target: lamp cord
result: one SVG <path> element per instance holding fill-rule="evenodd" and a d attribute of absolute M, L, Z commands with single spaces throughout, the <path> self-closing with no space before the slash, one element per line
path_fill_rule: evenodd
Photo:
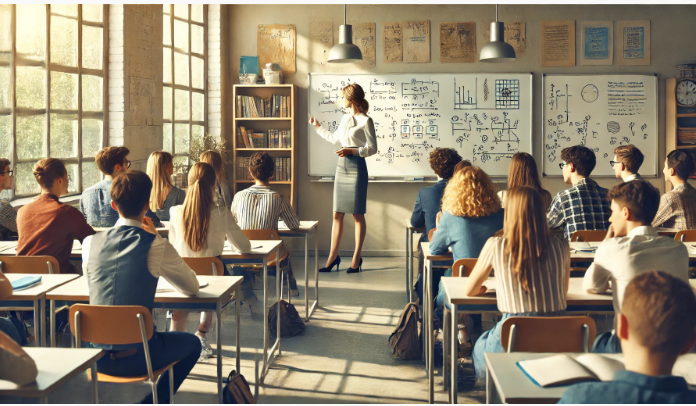
<path fill-rule="evenodd" d="M 496 22 L 498 22 L 498 4 L 496 4 Z"/>
<path fill-rule="evenodd" d="M 346 10 L 346 4 L 344 4 L 344 25 L 348 24 L 347 23 Z"/>

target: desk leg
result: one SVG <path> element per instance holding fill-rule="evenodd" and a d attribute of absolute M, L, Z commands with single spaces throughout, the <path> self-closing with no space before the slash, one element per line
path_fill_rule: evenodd
<path fill-rule="evenodd" d="M 318 304 L 319 300 L 319 272 L 318 241 L 318 225 L 314 230 L 314 237 L 315 245 L 314 249 L 315 257 L 315 299 L 310 312 L 310 318 Z"/>
<path fill-rule="evenodd" d="M 309 321 L 309 299 L 308 282 L 309 276 L 308 271 L 309 273 L 308 260 L 308 248 L 309 250 L 308 241 L 309 235 L 305 233 L 304 237 L 305 247 L 305 257 L 304 255 L 305 263 L 305 311 L 306 315 L 305 317 L 305 321 Z"/>
<path fill-rule="evenodd" d="M 47 345 L 46 328 L 46 317 L 45 319 L 46 311 L 46 302 L 45 295 L 40 301 L 40 309 L 41 331 L 41 346 L 43 347 Z"/>
<path fill-rule="evenodd" d="M 92 392 L 92 402 L 93 404 L 97 404 L 99 403 L 98 398 L 98 384 L 97 373 L 96 362 L 92 364 L 91 369 Z"/>
<path fill-rule="evenodd" d="M 277 338 L 276 343 L 277 341 L 278 356 L 282 355 L 281 348 L 281 305 L 282 291 L 280 267 L 280 261 L 276 260 L 276 286 L 277 308 L 277 335 L 276 333 Z M 276 255 L 276 259 L 280 258 L 280 250 L 278 247 Z"/>
<path fill-rule="evenodd" d="M 268 327 L 268 309 L 267 305 L 268 287 L 267 266 L 267 262 L 268 256 L 263 257 L 262 281 L 263 279 L 263 304 L 262 308 L 263 314 L 263 326 L 264 336 L 263 343 L 264 341 L 263 356 L 263 366 L 261 375 L 260 379 L 260 383 L 263 384 L 266 373 L 268 361 L 267 357 L 268 351 L 269 328 Z"/>
<path fill-rule="evenodd" d="M 491 403 L 493 399 L 493 394 L 494 386 L 493 381 L 490 375 L 490 372 L 487 365 L 486 370 L 486 404 L 491 404 Z"/>
<path fill-rule="evenodd" d="M 56 347 L 55 326 L 55 301 L 51 299 L 50 303 L 49 318 L 50 322 L 49 326 L 50 330 L 49 334 L 50 336 L 50 347 Z"/>
<path fill-rule="evenodd" d="M 240 324 L 241 320 L 240 315 L 241 304 L 240 306 L 241 296 L 241 288 L 239 285 L 236 290 L 236 300 L 235 298 L 236 308 L 235 310 L 236 314 L 236 371 L 241 374 L 241 356 L 240 333 Z"/>
<path fill-rule="evenodd" d="M 34 347 L 41 347 L 41 340 L 40 321 L 39 317 L 40 311 L 40 300 L 34 300 L 34 336 L 35 342 Z"/>
<path fill-rule="evenodd" d="M 428 368 L 429 386 L 428 390 L 429 394 L 429 402 L 430 404 L 434 403 L 434 342 L 432 333 L 433 329 L 432 287 L 431 289 L 432 281 L 432 261 L 428 261 L 428 271 L 425 279 L 428 281 L 428 288 L 427 293 L 423 296 L 427 296 L 426 311 L 427 314 L 426 333 L 428 337 L 428 346 L 427 350 L 428 354 L 427 360 L 428 364 Z"/>
<path fill-rule="evenodd" d="M 458 372 L 457 368 L 458 354 L 458 324 L 459 314 L 457 309 L 457 305 L 451 305 L 452 309 L 450 313 L 450 335 L 451 333 L 450 342 L 451 346 L 450 353 L 450 362 L 451 372 L 450 387 L 452 404 L 457 404 L 458 380 Z"/>
<path fill-rule="evenodd" d="M 406 268 L 405 266 L 406 272 L 406 289 L 407 297 L 409 297 L 409 301 L 410 303 L 409 288 L 409 284 L 410 280 L 409 275 L 409 261 L 410 257 L 409 254 L 410 250 L 409 243 L 409 231 L 410 231 L 408 227 L 406 227 L 406 237 L 405 241 L 406 247 Z"/>
<path fill-rule="evenodd" d="M 222 378 L 222 358 L 221 333 L 222 329 L 221 308 L 221 304 L 219 301 L 216 305 L 216 315 L 217 323 L 216 330 L 217 362 L 217 385 L 219 400 L 220 403 L 223 403 Z M 238 304 L 238 300 L 236 297 L 235 299 Z M 238 319 L 237 321 L 237 329 L 238 327 Z"/>

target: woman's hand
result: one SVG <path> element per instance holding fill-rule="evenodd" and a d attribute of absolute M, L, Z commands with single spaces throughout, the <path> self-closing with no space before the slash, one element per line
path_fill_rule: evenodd
<path fill-rule="evenodd" d="M 320 127 L 320 123 L 318 121 L 315 117 L 310 116 L 309 123 L 315 127 L 315 128 L 319 128 Z"/>
<path fill-rule="evenodd" d="M 334 152 L 341 157 L 344 157 L 348 155 L 357 155 L 357 149 L 353 148 L 343 148 L 336 151 Z"/>

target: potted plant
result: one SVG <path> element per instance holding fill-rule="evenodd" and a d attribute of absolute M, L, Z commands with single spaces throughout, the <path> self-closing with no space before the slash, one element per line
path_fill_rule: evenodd
<path fill-rule="evenodd" d="M 228 146 L 228 142 L 223 139 L 211 136 L 209 133 L 205 133 L 203 137 L 196 137 L 192 138 L 186 162 L 179 161 L 174 164 L 174 170 L 173 181 L 176 186 L 182 188 L 187 188 L 187 183 L 188 173 L 191 167 L 196 163 L 200 161 L 200 157 L 203 152 L 211 150 L 219 153 L 223 160 L 223 165 L 232 164 L 232 152 Z"/>

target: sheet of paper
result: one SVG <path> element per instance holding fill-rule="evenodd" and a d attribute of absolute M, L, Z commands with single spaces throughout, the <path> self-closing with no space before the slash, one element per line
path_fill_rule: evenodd
<path fill-rule="evenodd" d="M 389 22 L 387 23 L 383 23 L 383 58 L 385 63 L 403 62 L 403 32 L 402 23 L 398 22 Z"/>
<path fill-rule="evenodd" d="M 451 63 L 462 62 L 466 63 L 475 62 L 478 60 L 476 44 L 476 22 L 464 22 L 458 23 L 440 23 L 440 63 Z"/>
<path fill-rule="evenodd" d="M 541 21 L 541 66 L 549 66 L 568 67 L 575 66 L 575 20 L 559 20 L 555 21 Z"/>
<path fill-rule="evenodd" d="M 526 49 L 526 21 L 511 21 L 504 23 L 504 38 L 506 43 L 511 44 L 517 55 L 518 54 L 524 53 Z M 490 23 L 484 23 L 482 26 L 482 36 L 479 40 L 479 51 L 484 45 L 490 41 Z"/>
<path fill-rule="evenodd" d="M 292 73 L 296 72 L 295 56 L 296 40 L 296 29 L 294 24 L 278 25 L 258 25 L 257 46 L 257 53 L 259 60 L 260 69 L 264 69 L 267 63 L 278 63 L 282 71 Z"/>
<path fill-rule="evenodd" d="M 644 20 L 642 21 L 617 21 L 617 65 L 650 65 L 650 20 Z"/>
<path fill-rule="evenodd" d="M 689 385 L 696 385 L 696 354 L 690 353 L 679 356 L 675 364 L 674 363 L 672 374 L 676 376 L 680 376 L 684 378 Z"/>
<path fill-rule="evenodd" d="M 376 63 L 376 23 L 354 23 L 352 25 L 353 43 L 361 50 L 363 59 L 358 65 L 374 67 Z"/>
<path fill-rule="evenodd" d="M 426 20 L 427 21 L 411 21 L 404 23 L 403 38 L 403 61 L 413 63 L 428 63 L 431 61 L 430 56 L 430 21 Z"/>
<path fill-rule="evenodd" d="M 596 380 L 596 377 L 587 369 L 571 357 L 565 354 L 560 354 L 547 357 L 521 361 L 517 363 L 527 376 L 540 386 L 544 387 L 567 384 L 581 381 Z"/>
<path fill-rule="evenodd" d="M 576 361 L 583 365 L 602 381 L 611 381 L 616 373 L 617 372 L 625 369 L 624 362 L 597 354 L 588 353 L 577 357 Z"/>
<path fill-rule="evenodd" d="M 581 24 L 581 65 L 612 65 L 613 59 L 613 21 L 609 20 L 607 21 L 583 21 Z"/>
<path fill-rule="evenodd" d="M 334 41 L 333 30 L 333 23 L 330 21 L 316 21 L 312 20 L 310 23 L 310 37 L 312 60 L 319 61 L 319 64 L 326 67 L 328 63 L 328 57 Z"/>
<path fill-rule="evenodd" d="M 171 292 L 177 290 L 168 281 L 163 278 L 159 278 L 156 290 L 157 293 Z M 199 288 L 203 288 L 207 286 L 208 286 L 209 283 L 199 278 L 197 278 L 199 283 Z"/>

